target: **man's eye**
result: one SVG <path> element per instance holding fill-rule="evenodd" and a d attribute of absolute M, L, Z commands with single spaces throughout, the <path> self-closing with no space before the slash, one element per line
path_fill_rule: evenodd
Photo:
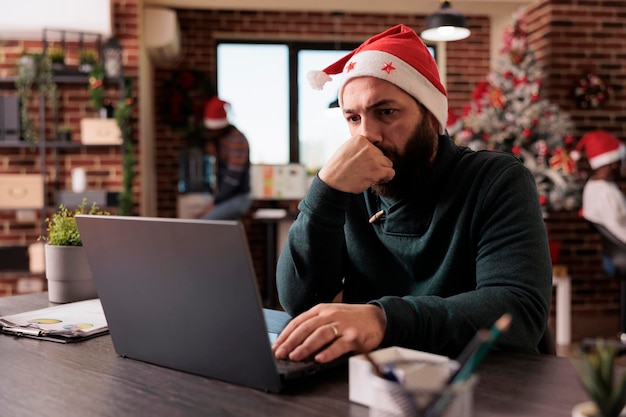
<path fill-rule="evenodd" d="M 396 111 L 393 109 L 383 109 L 379 112 L 383 115 L 390 115 L 394 113 Z"/>
<path fill-rule="evenodd" d="M 359 118 L 358 116 L 350 116 L 345 119 L 349 122 L 356 122 L 360 119 Z"/>

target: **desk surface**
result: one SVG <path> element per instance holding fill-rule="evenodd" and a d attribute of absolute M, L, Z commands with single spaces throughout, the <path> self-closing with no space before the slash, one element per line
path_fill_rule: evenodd
<path fill-rule="evenodd" d="M 0 413 L 4 416 L 107 416 L 118 417 L 136 415 L 163 416 L 267 416 L 278 417 L 347 416 L 356 417 L 368 415 L 369 410 L 348 400 L 347 368 L 334 370 L 299 383 L 280 395 L 266 393 L 168 369 L 117 356 L 108 335 L 73 344 L 64 344 L 0 335 Z M 588 399 L 579 384 L 570 361 L 562 357 L 504 354 L 493 353 L 479 370 L 480 380 L 476 388 L 474 417 L 501 416 L 570 417 L 572 406 Z M 41 308 L 48 306 L 47 293 L 0 298 L 0 316 Z"/>

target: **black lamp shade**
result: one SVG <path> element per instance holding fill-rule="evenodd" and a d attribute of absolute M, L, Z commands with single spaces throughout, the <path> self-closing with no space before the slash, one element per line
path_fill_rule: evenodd
<path fill-rule="evenodd" d="M 102 57 L 106 78 L 120 78 L 122 75 L 123 54 L 121 45 L 115 37 L 111 37 L 102 47 Z"/>
<path fill-rule="evenodd" d="M 465 18 L 462 14 L 452 9 L 448 1 L 444 1 L 439 10 L 427 18 L 425 29 L 421 34 L 422 38 L 429 41 L 453 41 L 467 38 L 470 34 Z"/>

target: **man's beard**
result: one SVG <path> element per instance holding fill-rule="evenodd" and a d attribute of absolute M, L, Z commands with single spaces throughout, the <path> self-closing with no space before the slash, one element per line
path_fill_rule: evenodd
<path fill-rule="evenodd" d="M 395 149 L 389 149 L 381 148 L 384 154 L 392 160 L 395 173 L 394 178 L 389 182 L 382 184 L 373 185 L 372 190 L 377 194 L 383 197 L 395 199 L 408 196 L 417 183 L 425 178 L 432 170 L 432 157 L 436 148 L 436 142 L 438 139 L 438 134 L 426 115 L 417 126 L 414 132 L 408 140 L 403 154 L 401 154 Z"/>

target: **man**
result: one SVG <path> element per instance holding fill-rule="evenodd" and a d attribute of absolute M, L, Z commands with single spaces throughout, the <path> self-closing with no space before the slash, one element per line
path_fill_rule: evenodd
<path fill-rule="evenodd" d="M 323 363 L 348 352 L 365 352 L 381 347 L 396 345 L 456 357 L 480 328 L 489 328 L 504 312 L 513 315 L 511 329 L 499 340 L 498 348 L 536 353 L 546 327 L 551 299 L 551 265 L 547 235 L 532 174 L 513 155 L 456 147 L 445 132 L 448 99 L 433 58 L 416 33 L 402 24 L 373 37 L 345 57 L 311 78 L 319 85 L 331 75 L 343 73 L 338 96 L 351 136 L 324 165 L 299 206 L 300 212 L 291 229 L 278 263 L 277 280 L 280 303 L 294 318 L 272 346 L 277 358 L 299 360 L 312 356 Z M 341 292 L 343 303 L 330 303 Z"/>
<path fill-rule="evenodd" d="M 216 154 L 217 168 L 217 193 L 213 189 L 214 194 L 212 202 L 203 210 L 196 215 L 197 218 L 219 220 L 237 220 L 248 210 L 251 204 L 250 187 L 250 174 L 249 145 L 245 136 L 235 127 L 229 123 L 226 109 L 230 104 L 214 96 L 205 104 L 204 122 L 209 138 L 209 144 Z"/>
<path fill-rule="evenodd" d="M 593 171 L 583 190 L 583 204 L 582 215 L 588 221 L 602 225 L 620 240 L 626 244 L 626 199 L 615 181 L 620 177 L 623 160 L 626 156 L 626 148 L 615 136 L 605 131 L 598 130 L 589 132 L 582 137 L 577 146 L 577 152 L 585 152 L 590 166 Z"/>

